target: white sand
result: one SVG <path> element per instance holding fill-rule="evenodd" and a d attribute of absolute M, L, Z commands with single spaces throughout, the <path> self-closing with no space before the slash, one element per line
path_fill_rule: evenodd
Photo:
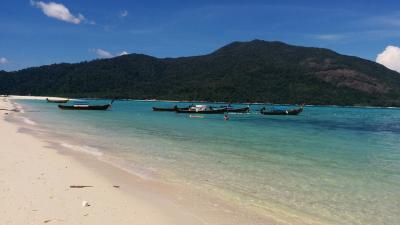
<path fill-rule="evenodd" d="M 75 225 L 82 224 L 111 225 L 136 224 L 140 225 L 149 224 L 155 225 L 160 224 L 186 224 L 204 224 L 189 214 L 183 212 L 172 203 L 147 193 L 143 194 L 138 190 L 136 195 L 123 190 L 128 189 L 127 184 L 115 183 L 103 176 L 99 176 L 96 169 L 83 166 L 82 163 L 70 156 L 59 154 L 46 143 L 30 135 L 18 132 L 18 126 L 4 120 L 5 113 L 18 113 L 14 112 L 0 111 L 0 225 L 13 224 L 19 225 L 38 224 L 71 224 Z M 0 97 L 0 108 L 12 109 L 11 105 Z M 94 187 L 80 188 L 70 188 L 70 185 L 89 185 Z M 91 206 L 82 207 L 82 201 L 87 201 Z M 118 189 L 113 185 L 121 185 Z"/>
<path fill-rule="evenodd" d="M 203 195 L 196 191 L 169 185 L 151 180 L 146 180 L 106 163 L 98 160 L 92 155 L 70 151 L 66 152 L 49 142 L 26 131 L 26 126 L 36 126 L 34 121 L 29 122 L 22 120 L 22 124 L 7 121 L 6 118 L 18 117 L 28 119 L 22 112 L 0 110 L 0 225 L 58 224 L 125 225 L 194 225 L 209 224 L 228 225 L 289 224 L 283 221 L 277 222 L 269 217 L 258 213 L 254 214 L 243 211 L 214 196 Z M 0 109 L 13 109 L 10 99 L 44 99 L 48 97 L 16 96 L 0 97 Z M 93 187 L 79 188 L 71 188 L 70 185 L 88 185 Z M 85 200 L 90 206 L 82 206 Z"/>

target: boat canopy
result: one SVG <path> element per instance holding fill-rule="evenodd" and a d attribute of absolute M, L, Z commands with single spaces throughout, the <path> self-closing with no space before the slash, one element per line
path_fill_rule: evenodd
<path fill-rule="evenodd" d="M 196 105 L 192 107 L 191 106 L 191 110 L 198 111 L 205 111 L 207 109 L 207 105 Z"/>

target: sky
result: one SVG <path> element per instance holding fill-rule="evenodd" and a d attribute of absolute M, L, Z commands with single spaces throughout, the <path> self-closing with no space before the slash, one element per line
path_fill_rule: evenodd
<path fill-rule="evenodd" d="M 100 58 L 108 58 L 130 53 L 141 53 L 159 57 L 177 57 L 207 54 L 233 41 L 249 41 L 255 39 L 261 39 L 271 41 L 281 41 L 296 45 L 328 48 L 342 54 L 356 56 L 378 62 L 394 70 L 400 71 L 400 6 L 400 1 L 388 0 L 375 1 L 347 0 L 326 1 L 322 0 L 239 1 L 197 0 L 140 1 L 130 0 L 97 1 L 67 0 L 42 1 L 28 0 L 0 0 L 0 70 L 12 71 L 34 66 L 66 62 L 71 63 Z"/>

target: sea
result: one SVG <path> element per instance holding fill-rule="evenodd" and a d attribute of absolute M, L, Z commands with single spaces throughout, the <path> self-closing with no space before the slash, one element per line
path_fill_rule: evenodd
<path fill-rule="evenodd" d="M 244 114 L 229 114 L 229 120 L 224 120 L 223 115 L 193 115 L 170 112 L 153 112 L 152 107 L 188 106 L 191 102 L 141 101 L 137 100 L 115 101 L 109 111 L 88 111 L 58 110 L 57 105 L 41 100 L 14 100 L 23 107 L 23 122 L 53 136 L 60 146 L 71 151 L 77 151 L 89 154 L 119 166 L 145 179 L 153 179 L 176 184 L 180 183 L 222 198 L 234 205 L 263 213 L 287 224 L 385 225 L 400 225 L 400 108 L 383 108 L 319 106 L 306 106 L 299 116 L 275 116 L 261 115 L 259 111 L 264 105 L 260 104 L 250 105 L 252 112 Z M 91 104 L 109 103 L 105 100 L 90 100 Z M 284 109 L 291 106 L 267 106 Z M 233 107 L 243 107 L 248 105 L 237 104 Z M 197 103 L 201 104 L 218 105 L 214 103 Z"/>

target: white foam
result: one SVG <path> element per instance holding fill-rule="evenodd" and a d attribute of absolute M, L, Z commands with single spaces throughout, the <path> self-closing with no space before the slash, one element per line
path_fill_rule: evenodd
<path fill-rule="evenodd" d="M 98 156 L 102 156 L 103 154 L 96 148 L 88 146 L 82 145 L 73 145 L 66 143 L 61 143 L 61 146 L 68 149 L 75 151 L 83 152 L 84 153 L 93 155 Z"/>
<path fill-rule="evenodd" d="M 131 161 L 129 165 L 125 164 L 128 162 L 121 162 L 121 160 L 110 160 L 109 158 L 101 160 L 116 167 L 124 171 L 139 177 L 144 180 L 153 180 L 156 173 L 156 170 L 152 168 L 145 168 L 134 165 L 133 163 L 133 166 Z"/>
<path fill-rule="evenodd" d="M 24 109 L 22 105 L 18 103 L 13 103 L 13 105 L 17 111 L 17 112 L 21 113 L 25 113 Z"/>
<path fill-rule="evenodd" d="M 28 118 L 24 117 L 23 120 L 26 124 L 32 125 L 36 125 L 37 123 L 33 121 Z"/>

